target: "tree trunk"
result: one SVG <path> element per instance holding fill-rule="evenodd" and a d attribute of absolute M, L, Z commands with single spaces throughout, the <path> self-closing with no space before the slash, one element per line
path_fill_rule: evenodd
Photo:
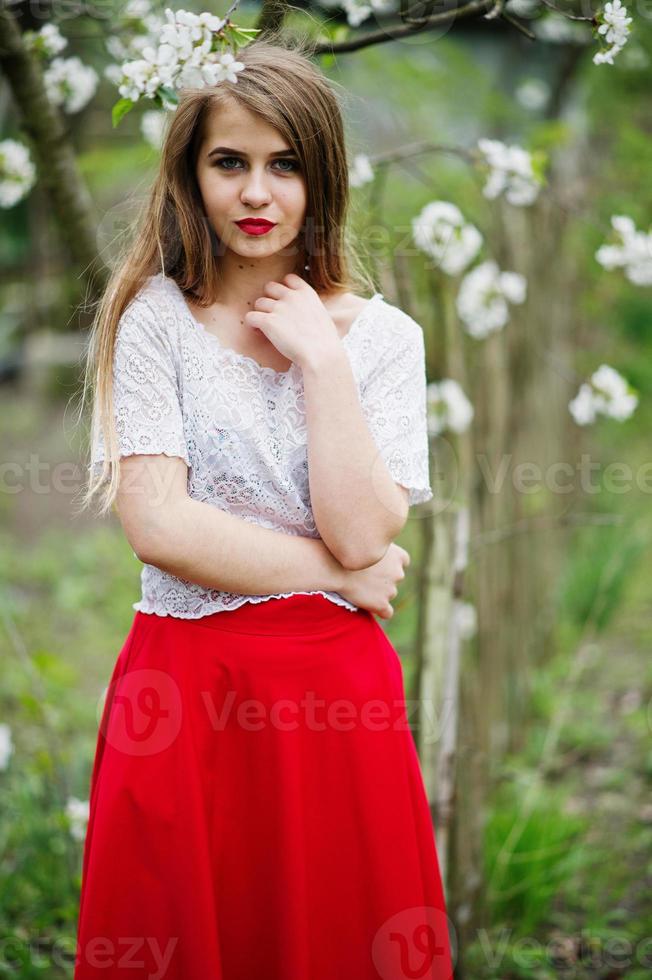
<path fill-rule="evenodd" d="M 0 66 L 6 77 L 21 118 L 21 125 L 29 140 L 37 169 L 39 182 L 46 192 L 63 243 L 73 264 L 92 295 L 100 295 L 109 280 L 107 270 L 98 253 L 96 231 L 98 221 L 90 195 L 77 166 L 75 154 L 59 108 L 48 102 L 41 65 L 37 57 L 25 48 L 19 26 L 14 16 L 5 8 L 0 10 Z"/>

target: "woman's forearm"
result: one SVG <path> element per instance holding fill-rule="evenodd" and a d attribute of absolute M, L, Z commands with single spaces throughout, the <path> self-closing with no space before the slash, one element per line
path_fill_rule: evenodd
<path fill-rule="evenodd" d="M 363 413 L 351 365 L 343 346 L 319 355 L 319 361 L 303 365 L 304 392 L 307 422 L 309 478 L 312 512 L 321 537 L 345 567 L 354 568 L 379 560 L 403 527 L 407 518 L 407 505 L 377 449 Z"/>
<path fill-rule="evenodd" d="M 210 504 L 187 497 L 182 497 L 166 505 L 159 531 L 151 540 L 146 551 L 139 556 L 142 560 L 176 576 L 208 588 L 250 595 L 298 591 L 338 591 L 343 585 L 346 571 L 328 549 L 322 540 L 276 531 L 234 516 Z"/>

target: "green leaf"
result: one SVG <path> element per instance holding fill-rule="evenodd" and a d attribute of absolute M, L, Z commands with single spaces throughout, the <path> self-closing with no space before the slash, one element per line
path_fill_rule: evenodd
<path fill-rule="evenodd" d="M 175 90 L 165 86 L 160 86 L 156 93 L 155 100 L 163 109 L 167 105 L 178 106 L 179 102 L 179 98 L 178 94 Z"/>
<path fill-rule="evenodd" d="M 241 47 L 245 46 L 250 43 L 261 30 L 250 28 L 241 28 L 236 25 L 229 25 L 223 29 L 223 34 L 234 47 L 236 50 Z"/>
<path fill-rule="evenodd" d="M 132 109 L 135 104 L 132 100 L 126 98 L 122 98 L 112 107 L 112 124 L 114 129 L 117 126 L 123 117 L 125 115 Z"/>

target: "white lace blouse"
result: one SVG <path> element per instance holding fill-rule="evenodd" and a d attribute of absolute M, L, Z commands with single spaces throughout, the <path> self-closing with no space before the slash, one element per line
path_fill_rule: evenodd
<path fill-rule="evenodd" d="M 150 277 L 122 314 L 115 350 L 113 380 L 114 413 L 120 455 L 161 454 L 183 458 L 188 468 L 188 495 L 248 521 L 289 534 L 320 537 L 311 510 L 307 456 L 307 437 L 302 370 L 294 362 L 286 373 L 278 371 L 226 347 L 194 317 L 175 281 L 160 273 Z M 420 325 L 377 293 L 365 305 L 342 340 L 355 377 L 363 413 L 381 455 L 394 479 L 409 490 L 409 504 L 427 501 L 433 496 L 429 483 L 424 337 Z M 193 619 L 224 610 L 293 594 L 244 595 L 203 587 L 145 563 L 141 572 L 141 598 L 132 608 L 147 613 Z M 99 469 L 104 455 L 102 433 L 93 431 L 90 468 Z M 355 612 L 357 607 L 336 592 L 314 591 Z"/>

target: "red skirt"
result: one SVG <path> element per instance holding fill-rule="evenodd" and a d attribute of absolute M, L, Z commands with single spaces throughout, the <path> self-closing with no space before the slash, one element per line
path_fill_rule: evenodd
<path fill-rule="evenodd" d="M 296 594 L 190 620 L 136 612 L 107 689 L 90 786 L 90 812 L 84 851 L 74 980 L 144 978 L 168 980 L 391 980 L 452 978 L 451 941 L 431 818 L 406 706 L 401 663 L 379 622 L 367 611 L 352 612 L 319 595 Z"/>

